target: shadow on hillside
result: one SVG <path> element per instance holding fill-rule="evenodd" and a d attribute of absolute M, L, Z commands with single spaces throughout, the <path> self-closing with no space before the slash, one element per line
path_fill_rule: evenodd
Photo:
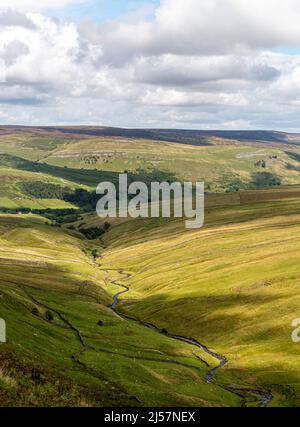
<path fill-rule="evenodd" d="M 286 151 L 285 153 L 292 159 L 297 162 L 300 163 L 300 154 L 294 152 Z"/>
<path fill-rule="evenodd" d="M 300 200 L 292 200 L 271 200 L 267 202 L 263 200 L 255 203 L 251 202 L 240 205 L 226 206 L 222 206 L 215 208 L 210 207 L 205 210 L 205 223 L 203 229 L 198 229 L 195 235 L 195 230 L 185 229 L 185 219 L 164 218 L 130 219 L 114 224 L 112 228 L 106 233 L 105 244 L 107 247 L 117 244 L 120 249 L 131 247 L 139 243 L 150 243 L 154 245 L 164 239 L 170 240 L 190 233 L 193 239 L 198 239 L 200 246 L 202 237 L 210 229 L 213 237 L 216 233 L 226 234 L 226 226 L 237 224 L 244 224 L 250 221 L 259 220 L 264 220 L 283 215 L 286 217 L 299 214 Z M 264 222 L 252 225 L 258 233 L 260 229 L 281 227 L 280 228 L 291 226 L 289 223 L 285 224 L 279 219 L 278 223 L 274 223 L 269 225 Z M 126 237 L 130 232 L 130 240 Z M 221 226 L 223 230 L 217 230 Z M 292 223 L 294 223 L 294 218 L 291 219 Z"/>
<path fill-rule="evenodd" d="M 276 327 L 264 327 L 263 321 L 267 318 L 252 317 L 251 313 L 257 313 L 265 307 L 270 313 L 270 306 L 283 299 L 283 295 L 258 294 L 255 288 L 256 294 L 244 293 L 234 290 L 231 294 L 212 297 L 201 297 L 183 298 L 170 301 L 170 296 L 166 294 L 145 298 L 141 301 L 129 300 L 124 303 L 123 309 L 144 320 L 151 322 L 173 334 L 177 334 L 196 339 L 208 346 L 217 346 L 219 342 L 224 341 L 224 335 L 231 335 L 230 342 L 234 341 L 232 335 L 237 334 L 236 345 L 245 344 L 249 345 L 253 344 L 257 345 L 272 339 L 276 333 Z M 254 328 L 248 333 L 247 328 Z"/>
<path fill-rule="evenodd" d="M 298 163 L 299 163 L 299 166 L 296 166 L 290 163 L 287 163 L 286 165 L 286 169 L 295 171 L 300 172 L 300 158 L 300 154 L 293 152 L 286 152 L 287 155 L 294 161 Z"/>
<path fill-rule="evenodd" d="M 56 166 L 50 165 L 46 163 L 41 163 L 28 160 L 7 154 L 0 154 L 0 165 L 4 167 L 9 167 L 24 171 L 47 174 L 54 177 L 61 178 L 79 184 L 94 187 L 96 187 L 99 183 L 107 181 L 117 184 L 119 180 L 119 172 L 102 171 L 87 169 L 80 169 Z M 160 181 L 158 182 L 166 181 L 173 182 L 177 180 L 176 176 L 172 173 L 155 169 L 151 171 L 140 169 L 136 173 L 128 172 L 128 177 L 129 183 L 133 181 L 141 181 L 147 183 L 154 181 Z"/>

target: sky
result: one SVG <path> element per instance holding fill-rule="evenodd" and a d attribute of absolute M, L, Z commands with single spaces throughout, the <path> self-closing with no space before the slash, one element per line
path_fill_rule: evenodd
<path fill-rule="evenodd" d="M 270 129 L 300 132 L 300 0 L 41 0 L 0 0 L 0 123 L 32 125 L 98 125 L 147 128 L 223 129 Z"/>

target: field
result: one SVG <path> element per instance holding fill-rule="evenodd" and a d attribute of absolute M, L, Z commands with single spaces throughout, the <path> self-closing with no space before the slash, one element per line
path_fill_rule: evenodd
<path fill-rule="evenodd" d="M 105 128 L 100 136 L 95 129 L 44 129 L 2 128 L 0 139 L 0 251 L 0 317 L 6 320 L 8 343 L 0 345 L 0 405 L 16 406 L 300 406 L 300 375 L 297 344 L 292 342 L 292 321 L 300 317 L 298 289 L 300 282 L 300 152 L 296 136 L 260 135 L 208 135 L 138 131 L 137 135 Z M 67 200 L 65 193 L 73 195 L 78 188 L 91 193 L 102 179 L 116 181 L 119 171 L 148 181 L 152 179 L 206 180 L 206 202 L 205 226 L 198 230 L 185 230 L 183 219 L 110 219 L 107 229 L 94 212 Z M 86 231 L 100 229 L 101 233 L 89 240 Z"/>

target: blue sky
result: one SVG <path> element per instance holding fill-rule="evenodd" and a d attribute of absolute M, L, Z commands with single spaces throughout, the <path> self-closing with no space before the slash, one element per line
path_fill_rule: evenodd
<path fill-rule="evenodd" d="M 294 46 L 295 47 L 285 46 L 281 46 L 277 48 L 274 48 L 273 50 L 274 52 L 283 53 L 289 55 L 299 55 L 300 53 L 300 47 Z"/>
<path fill-rule="evenodd" d="M 101 22 L 118 18 L 146 4 L 154 7 L 160 4 L 160 0 L 94 0 L 90 0 L 80 4 L 72 5 L 61 10 L 52 10 L 48 12 L 49 15 L 59 17 L 70 18 L 77 21 L 87 18 L 92 19 L 97 22 Z"/>

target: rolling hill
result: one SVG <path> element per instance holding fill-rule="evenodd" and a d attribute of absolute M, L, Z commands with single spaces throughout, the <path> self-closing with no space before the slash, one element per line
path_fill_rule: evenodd
<path fill-rule="evenodd" d="M 24 406 L 300 406 L 300 382 L 297 344 L 291 341 L 293 319 L 299 318 L 299 299 L 300 163 L 299 136 L 277 132 L 246 132 L 122 129 L 87 127 L 47 127 L 33 128 L 0 126 L 0 316 L 7 322 L 8 342 L 0 345 L 0 405 Z M 206 197 L 205 227 L 199 230 L 186 230 L 182 219 L 109 219 L 107 224 L 96 216 L 93 206 L 96 186 L 101 181 L 117 182 L 119 172 L 128 172 L 130 180 L 154 181 L 205 181 Z"/>
<path fill-rule="evenodd" d="M 12 205 L 18 206 L 17 200 L 26 199 L 18 205 L 31 205 L 26 194 L 21 195 L 15 190 L 24 179 L 30 180 L 30 173 L 35 173 L 36 180 L 44 181 L 70 188 L 84 188 L 93 192 L 99 182 L 105 180 L 116 181 L 118 173 L 127 172 L 140 180 L 151 181 L 155 180 L 205 181 L 207 193 L 222 193 L 266 187 L 272 188 L 282 185 L 299 185 L 300 155 L 299 136 L 277 132 L 260 132 L 242 131 L 238 132 L 212 131 L 191 131 L 129 130 L 108 128 L 74 127 L 40 128 L 8 127 L 1 126 L 0 131 L 0 173 L 5 184 L 1 194 L 2 200 L 0 207 L 9 206 L 8 199 L 12 201 Z"/>

